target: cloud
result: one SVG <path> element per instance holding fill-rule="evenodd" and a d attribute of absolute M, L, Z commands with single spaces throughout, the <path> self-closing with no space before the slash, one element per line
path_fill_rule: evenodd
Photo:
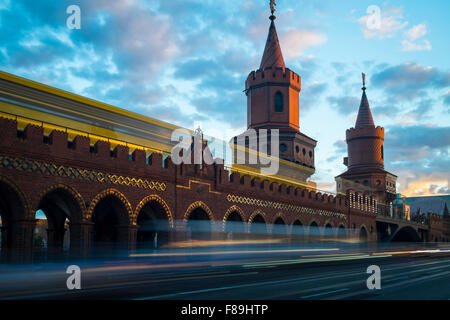
<path fill-rule="evenodd" d="M 416 160 L 425 158 L 430 156 L 432 150 L 438 150 L 450 147 L 450 127 L 431 127 L 420 125 L 415 125 L 413 126 L 406 126 L 402 127 L 398 126 L 391 126 L 387 127 L 385 142 L 386 148 L 391 149 L 390 157 L 393 161 L 398 160 Z"/>
<path fill-rule="evenodd" d="M 407 40 L 403 40 L 402 43 L 402 51 L 431 51 L 432 49 L 432 47 L 429 41 L 427 40 L 423 40 L 422 44 L 413 43 L 413 42 Z"/>
<path fill-rule="evenodd" d="M 389 8 L 385 8 L 380 10 L 380 21 L 379 26 L 372 24 L 372 20 L 376 17 L 369 14 L 358 19 L 359 24 L 365 38 L 368 39 L 376 38 L 381 39 L 390 38 L 394 36 L 398 31 L 404 29 L 409 23 L 403 19 L 403 8 L 399 7 L 391 7 Z"/>
<path fill-rule="evenodd" d="M 420 176 L 416 175 L 413 175 L 408 178 L 401 177 L 399 181 L 401 185 L 406 185 L 401 189 L 401 193 L 409 197 L 416 196 L 446 195 L 450 194 L 449 181 L 447 176 L 447 178 L 434 174 L 429 175 L 424 175 Z"/>
<path fill-rule="evenodd" d="M 404 99 L 411 100 L 425 96 L 425 89 L 442 89 L 450 86 L 450 72 L 446 71 L 442 71 L 436 68 L 413 63 L 405 63 L 400 65 L 388 66 L 377 72 L 370 78 L 374 86 L 384 90 L 396 99 Z"/>
<path fill-rule="evenodd" d="M 353 96 L 328 96 L 327 100 L 331 106 L 337 109 L 338 113 L 343 114 L 350 114 L 358 111 L 360 103 L 360 99 Z"/>
<path fill-rule="evenodd" d="M 444 98 L 443 100 L 444 104 L 449 108 L 446 110 L 450 111 L 450 90 L 446 90 L 448 91 L 444 94 Z"/>
<path fill-rule="evenodd" d="M 424 24 L 420 24 L 415 26 L 414 26 L 405 32 L 406 37 L 410 40 L 413 41 L 414 41 L 426 35 L 427 33 L 426 25 Z"/>
<path fill-rule="evenodd" d="M 401 126 L 388 126 L 385 135 L 385 166 L 387 170 L 397 175 L 400 183 L 400 192 L 410 196 L 413 195 L 419 195 L 442 194 L 445 189 L 448 189 L 448 183 L 450 176 L 448 169 L 450 166 L 450 127 L 435 127 L 423 125 Z"/>
<path fill-rule="evenodd" d="M 280 33 L 280 41 L 282 44 L 283 55 L 289 59 L 293 59 L 302 56 L 307 49 L 316 46 L 322 45 L 327 41 L 327 37 L 323 34 L 313 30 L 295 29 L 290 28 Z"/>
<path fill-rule="evenodd" d="M 303 111 L 309 110 L 310 108 L 316 104 L 318 104 L 321 97 L 328 87 L 329 86 L 325 83 L 320 83 L 316 81 L 315 81 L 310 84 L 309 83 L 303 86 L 300 98 L 300 110 Z"/>
<path fill-rule="evenodd" d="M 381 117 L 393 118 L 395 116 L 400 112 L 399 108 L 395 106 L 378 106 L 374 107 L 371 107 L 371 111 L 373 115 L 374 119 L 378 119 Z"/>

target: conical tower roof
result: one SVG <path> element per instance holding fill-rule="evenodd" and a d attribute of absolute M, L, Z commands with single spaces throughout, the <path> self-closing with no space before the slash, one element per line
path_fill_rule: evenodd
<path fill-rule="evenodd" d="M 280 67 L 284 69 L 285 65 L 278 38 L 274 22 L 276 16 L 270 16 L 271 23 L 269 29 L 268 35 L 264 51 L 260 66 L 260 69 L 263 70 L 268 67 Z"/>
<path fill-rule="evenodd" d="M 356 122 L 355 127 L 373 127 L 375 126 L 368 101 L 365 90 L 366 90 L 365 85 L 365 74 L 363 77 L 363 89 L 362 87 L 363 92 L 360 104 L 357 118 Z"/>

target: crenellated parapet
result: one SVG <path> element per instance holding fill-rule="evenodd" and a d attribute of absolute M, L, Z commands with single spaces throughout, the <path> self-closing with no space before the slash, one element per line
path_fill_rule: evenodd
<path fill-rule="evenodd" d="M 268 85 L 288 86 L 294 88 L 298 91 L 302 90 L 301 89 L 301 77 L 296 73 L 288 68 L 274 67 L 268 67 L 263 70 L 259 69 L 255 71 L 250 72 L 245 83 L 245 89 L 248 90 L 252 88 L 256 88 Z"/>
<path fill-rule="evenodd" d="M 384 140 L 384 128 L 380 126 L 376 126 L 378 127 L 353 127 L 349 129 L 346 130 L 346 137 L 347 143 L 352 140 L 361 138 L 366 137 L 377 138 L 383 140 Z"/>

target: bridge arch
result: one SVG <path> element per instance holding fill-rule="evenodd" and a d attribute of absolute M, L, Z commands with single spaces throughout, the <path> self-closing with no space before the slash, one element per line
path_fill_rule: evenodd
<path fill-rule="evenodd" d="M 169 233 L 171 228 L 173 228 L 173 217 L 169 207 L 165 201 L 159 196 L 155 194 L 151 194 L 140 201 L 136 208 L 132 218 L 132 224 L 137 226 L 136 243 L 138 248 L 143 248 L 150 247 L 157 248 L 164 244 L 169 242 L 170 235 Z"/>
<path fill-rule="evenodd" d="M 333 224 L 332 222 L 327 220 L 324 225 L 323 234 L 327 236 L 331 236 L 333 232 Z"/>
<path fill-rule="evenodd" d="M 13 247 L 15 235 L 13 235 L 13 229 L 16 221 L 35 219 L 29 215 L 32 213 L 29 209 L 29 202 L 25 196 L 16 184 L 6 177 L 0 176 L 0 216 L 1 222 L 0 226 L 1 240 L 1 247 L 0 247 L 2 255 L 6 254 L 9 248 Z M 32 246 L 32 243 L 28 244 Z"/>
<path fill-rule="evenodd" d="M 260 233 L 264 233 L 268 232 L 268 227 L 266 221 L 266 215 L 263 211 L 259 210 L 255 210 L 250 216 L 248 222 L 248 229 L 249 233 L 256 233 L 254 232 Z"/>
<path fill-rule="evenodd" d="M 368 239 L 368 235 L 367 228 L 364 224 L 360 226 L 359 235 L 360 242 L 361 241 L 367 241 Z"/>
<path fill-rule="evenodd" d="M 235 205 L 232 205 L 226 212 L 223 218 L 223 223 L 222 227 L 224 232 L 228 233 L 233 232 L 244 233 L 245 231 L 245 225 L 244 223 L 245 219 L 245 215 L 242 209 Z"/>
<path fill-rule="evenodd" d="M 186 223 L 189 219 L 192 212 L 199 208 L 203 209 L 208 216 L 209 220 L 214 221 L 214 216 L 211 210 L 210 209 L 204 202 L 200 201 L 197 201 L 188 206 L 187 210 L 185 212 L 184 216 L 184 220 Z"/>
<path fill-rule="evenodd" d="M 174 220 L 172 212 L 170 208 L 166 202 L 158 195 L 157 194 L 154 194 L 147 196 L 138 203 L 140 204 L 137 205 L 131 220 L 132 224 L 135 225 L 137 224 L 137 219 L 141 210 L 147 205 L 150 203 L 155 202 L 159 204 L 163 209 L 169 221 L 170 226 L 173 227 L 174 225 Z"/>
<path fill-rule="evenodd" d="M 72 187 L 65 184 L 53 184 L 48 186 L 41 192 L 37 198 L 37 203 L 34 208 L 34 213 L 41 208 L 45 200 L 51 200 L 55 202 L 60 202 L 55 204 L 60 206 L 63 202 L 67 204 L 68 208 L 61 208 L 64 209 L 69 209 L 70 213 L 69 217 L 72 223 L 78 223 L 87 220 L 88 216 L 85 202 L 81 194 L 77 190 Z M 52 198 L 54 199 L 47 199 Z"/>
<path fill-rule="evenodd" d="M 409 226 L 405 226 L 403 227 L 398 229 L 394 235 L 393 236 L 391 242 L 420 242 L 420 237 L 418 233 L 413 227 Z"/>
<path fill-rule="evenodd" d="M 278 233 L 286 234 L 288 230 L 288 227 L 285 221 L 286 221 L 285 217 L 284 217 L 283 213 L 279 212 L 274 216 L 272 224 L 272 231 L 273 233 L 275 227 L 275 232 Z M 275 226 L 282 226 L 280 225 L 285 226 L 282 228 L 278 228 Z"/>
<path fill-rule="evenodd" d="M 340 238 L 345 238 L 347 235 L 347 231 L 344 224 L 342 223 L 340 223 L 336 231 L 337 231 L 337 236 Z"/>
<path fill-rule="evenodd" d="M 318 223 L 314 220 L 312 220 L 309 225 L 308 230 L 308 236 L 316 236 L 320 235 L 320 231 Z"/>
<path fill-rule="evenodd" d="M 296 217 L 293 222 L 292 221 L 290 233 L 293 234 L 300 235 L 304 234 L 303 225 L 303 224 L 300 217 Z"/>
<path fill-rule="evenodd" d="M 132 208 L 128 200 L 122 193 L 115 189 L 111 188 L 98 193 L 91 202 L 88 211 L 88 217 L 94 224 L 94 242 L 101 243 L 103 247 L 107 248 L 111 245 L 114 245 L 121 240 L 125 240 L 127 229 L 130 225 L 130 220 L 133 213 Z"/>
<path fill-rule="evenodd" d="M 184 221 L 186 224 L 187 238 L 190 240 L 210 240 L 211 238 L 212 225 L 211 222 L 215 220 L 212 212 L 208 206 L 204 202 L 200 201 L 196 201 L 190 205 L 185 212 L 184 217 Z"/>
<path fill-rule="evenodd" d="M 38 239 L 41 241 L 47 240 L 47 248 L 55 252 L 62 251 L 69 248 L 71 243 L 77 240 L 77 236 L 70 232 L 71 225 L 80 223 L 85 220 L 87 211 L 83 198 L 73 187 L 63 184 L 53 184 L 48 186 L 41 192 L 37 198 L 37 203 L 34 207 L 35 214 L 42 212 L 45 216 L 46 220 L 37 220 L 43 223 L 36 227 Z M 42 228 L 39 231 L 38 227 Z M 47 230 L 42 230 L 43 227 Z"/>

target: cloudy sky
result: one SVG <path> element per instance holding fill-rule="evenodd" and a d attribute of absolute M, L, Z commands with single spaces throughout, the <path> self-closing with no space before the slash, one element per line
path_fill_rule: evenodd
<path fill-rule="evenodd" d="M 249 72 L 259 66 L 269 26 L 268 1 L 198 0 L 120 0 L 69 0 L 0 0 L 0 69 L 37 81 L 143 114 L 190 128 L 200 125 L 206 134 L 227 140 L 246 129 L 246 99 L 243 93 L 245 79 Z M 367 93 L 376 124 L 386 127 L 385 147 L 386 169 L 399 176 L 399 190 L 407 195 L 449 194 L 450 158 L 450 44 L 448 40 L 450 1 L 377 1 L 349 0 L 343 1 L 277 0 L 276 24 L 286 65 L 302 76 L 302 91 L 300 97 L 300 130 L 317 140 L 315 180 L 322 189 L 334 190 L 334 177 L 345 170 L 341 160 L 346 153 L 345 130 L 354 125 L 361 95 L 361 71 L 367 74 Z M 73 3 L 81 7 L 81 30 L 69 30 L 66 25 L 66 8 Z M 380 8 L 380 24 L 375 28 L 367 10 L 373 4 Z"/>

